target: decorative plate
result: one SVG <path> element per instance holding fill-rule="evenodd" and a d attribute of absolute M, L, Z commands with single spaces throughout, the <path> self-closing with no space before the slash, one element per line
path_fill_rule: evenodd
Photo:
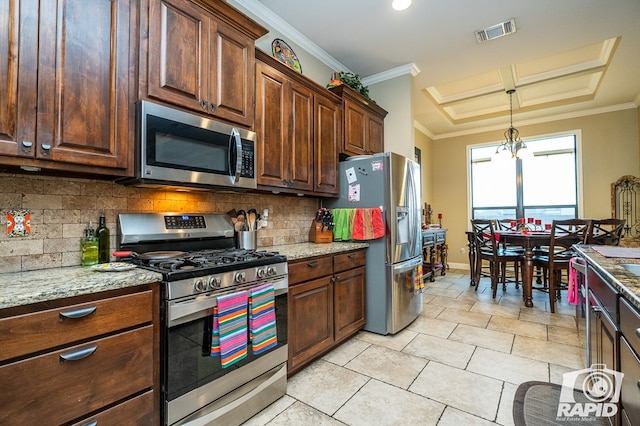
<path fill-rule="evenodd" d="M 272 41 L 272 55 L 286 65 L 298 72 L 302 74 L 302 69 L 298 59 L 292 48 L 282 39 L 277 38 Z"/>
<path fill-rule="evenodd" d="M 100 271 L 104 272 L 111 271 L 124 271 L 133 269 L 137 266 L 129 263 L 121 262 L 111 262 L 109 263 L 104 263 L 91 266 L 91 269 L 95 271 Z"/>

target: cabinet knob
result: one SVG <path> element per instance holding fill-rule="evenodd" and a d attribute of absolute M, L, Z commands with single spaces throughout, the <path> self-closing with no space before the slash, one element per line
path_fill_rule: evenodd
<path fill-rule="evenodd" d="M 48 155 L 50 151 L 51 147 L 51 145 L 49 144 L 42 144 L 41 146 L 42 154 L 44 155 Z"/>
<path fill-rule="evenodd" d="M 639 339 L 640 337 L 640 328 L 637 328 L 636 330 L 636 334 Z"/>
<path fill-rule="evenodd" d="M 217 105 L 213 103 L 210 103 L 209 105 L 211 113 L 214 113 L 216 111 L 217 107 Z"/>
<path fill-rule="evenodd" d="M 24 140 L 23 142 L 22 140 L 22 150 L 24 153 L 28 153 L 31 151 L 33 144 L 33 142 Z"/>
<path fill-rule="evenodd" d="M 200 103 L 202 109 L 206 111 L 208 110 L 208 103 L 204 100 L 203 99 Z"/>

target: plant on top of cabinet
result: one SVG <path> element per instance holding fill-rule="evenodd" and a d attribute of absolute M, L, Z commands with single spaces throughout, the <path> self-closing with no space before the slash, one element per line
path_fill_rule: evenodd
<path fill-rule="evenodd" d="M 141 42 L 147 44 L 147 59 L 141 54 L 140 69 L 141 79 L 140 98 L 151 98 L 176 105 L 252 129 L 254 122 L 255 40 L 265 34 L 267 30 L 223 1 L 199 0 L 148 0 L 148 38 L 144 41 L 144 33 Z"/>

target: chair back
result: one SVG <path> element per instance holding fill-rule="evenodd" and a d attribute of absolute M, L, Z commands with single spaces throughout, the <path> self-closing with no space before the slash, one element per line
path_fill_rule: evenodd
<path fill-rule="evenodd" d="M 549 263 L 552 265 L 555 259 L 566 261 L 574 255 L 571 247 L 575 244 L 586 244 L 591 236 L 592 228 L 592 221 L 588 219 L 569 219 L 567 220 L 554 220 L 552 223 L 550 244 L 549 245 Z"/>
<path fill-rule="evenodd" d="M 497 257 L 498 247 L 498 242 L 495 233 L 494 220 L 482 219 L 472 219 L 471 222 L 474 234 L 475 247 L 478 252 L 486 255 L 487 254 Z"/>
<path fill-rule="evenodd" d="M 518 225 L 518 221 L 515 219 L 501 219 L 497 221 L 498 229 L 502 230 L 511 231 L 517 231 Z M 516 223 L 513 226 L 512 223 Z"/>
<path fill-rule="evenodd" d="M 626 219 L 620 219 L 611 218 L 607 219 L 592 220 L 592 224 L 593 228 L 591 237 L 587 243 L 591 245 L 619 245 L 626 222 Z"/>

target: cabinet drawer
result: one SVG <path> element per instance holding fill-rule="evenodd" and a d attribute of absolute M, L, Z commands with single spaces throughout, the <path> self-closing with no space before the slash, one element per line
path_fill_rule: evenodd
<path fill-rule="evenodd" d="M 636 353 L 640 354 L 640 315 L 630 303 L 623 298 L 620 298 L 620 327 L 623 334 Z"/>
<path fill-rule="evenodd" d="M 422 240 L 423 246 L 430 246 L 435 244 L 436 236 L 434 233 L 423 233 L 422 236 Z"/>
<path fill-rule="evenodd" d="M 336 255 L 335 254 L 333 263 L 334 273 L 341 272 L 350 269 L 365 265 L 366 263 L 366 250 L 360 250 Z"/>
<path fill-rule="evenodd" d="M 607 311 L 608 315 L 610 316 L 614 323 L 618 323 L 618 303 L 619 293 L 599 276 L 594 270 L 588 267 L 588 284 L 589 288 L 598 299 L 603 309 Z"/>
<path fill-rule="evenodd" d="M 0 424 L 39 424 L 45 419 L 47 424 L 61 424 L 123 399 L 137 392 L 153 386 L 153 326 L 149 325 L 142 328 L 118 334 L 13 363 L 0 367 Z M 63 360 L 81 352 L 80 351 L 95 348 L 83 358 L 72 360 Z"/>
<path fill-rule="evenodd" d="M 320 277 L 333 274 L 333 259 L 330 255 L 325 257 L 315 258 L 308 260 L 292 262 L 288 266 L 288 273 L 290 285 L 291 285 L 306 281 Z"/>
<path fill-rule="evenodd" d="M 436 234 L 436 243 L 440 244 L 446 241 L 446 233 L 444 232 L 439 232 L 437 233 Z"/>
<path fill-rule="evenodd" d="M 128 425 L 145 425 L 154 425 L 154 391 L 148 391 L 148 392 L 126 401 L 109 409 L 87 418 L 77 423 L 74 423 L 73 426 L 86 426 L 91 424 L 104 425 Z"/>
<path fill-rule="evenodd" d="M 144 292 L 110 298 L 54 309 L 0 319 L 0 339 L 2 346 L 0 353 L 0 361 L 56 347 L 103 334 L 138 325 L 151 322 L 153 310 L 152 299 L 152 290 Z"/>
<path fill-rule="evenodd" d="M 622 381 L 621 398 L 626 414 L 633 425 L 640 425 L 640 361 L 629 345 L 624 336 L 620 340 L 620 351 L 621 371 L 624 375 Z"/>

